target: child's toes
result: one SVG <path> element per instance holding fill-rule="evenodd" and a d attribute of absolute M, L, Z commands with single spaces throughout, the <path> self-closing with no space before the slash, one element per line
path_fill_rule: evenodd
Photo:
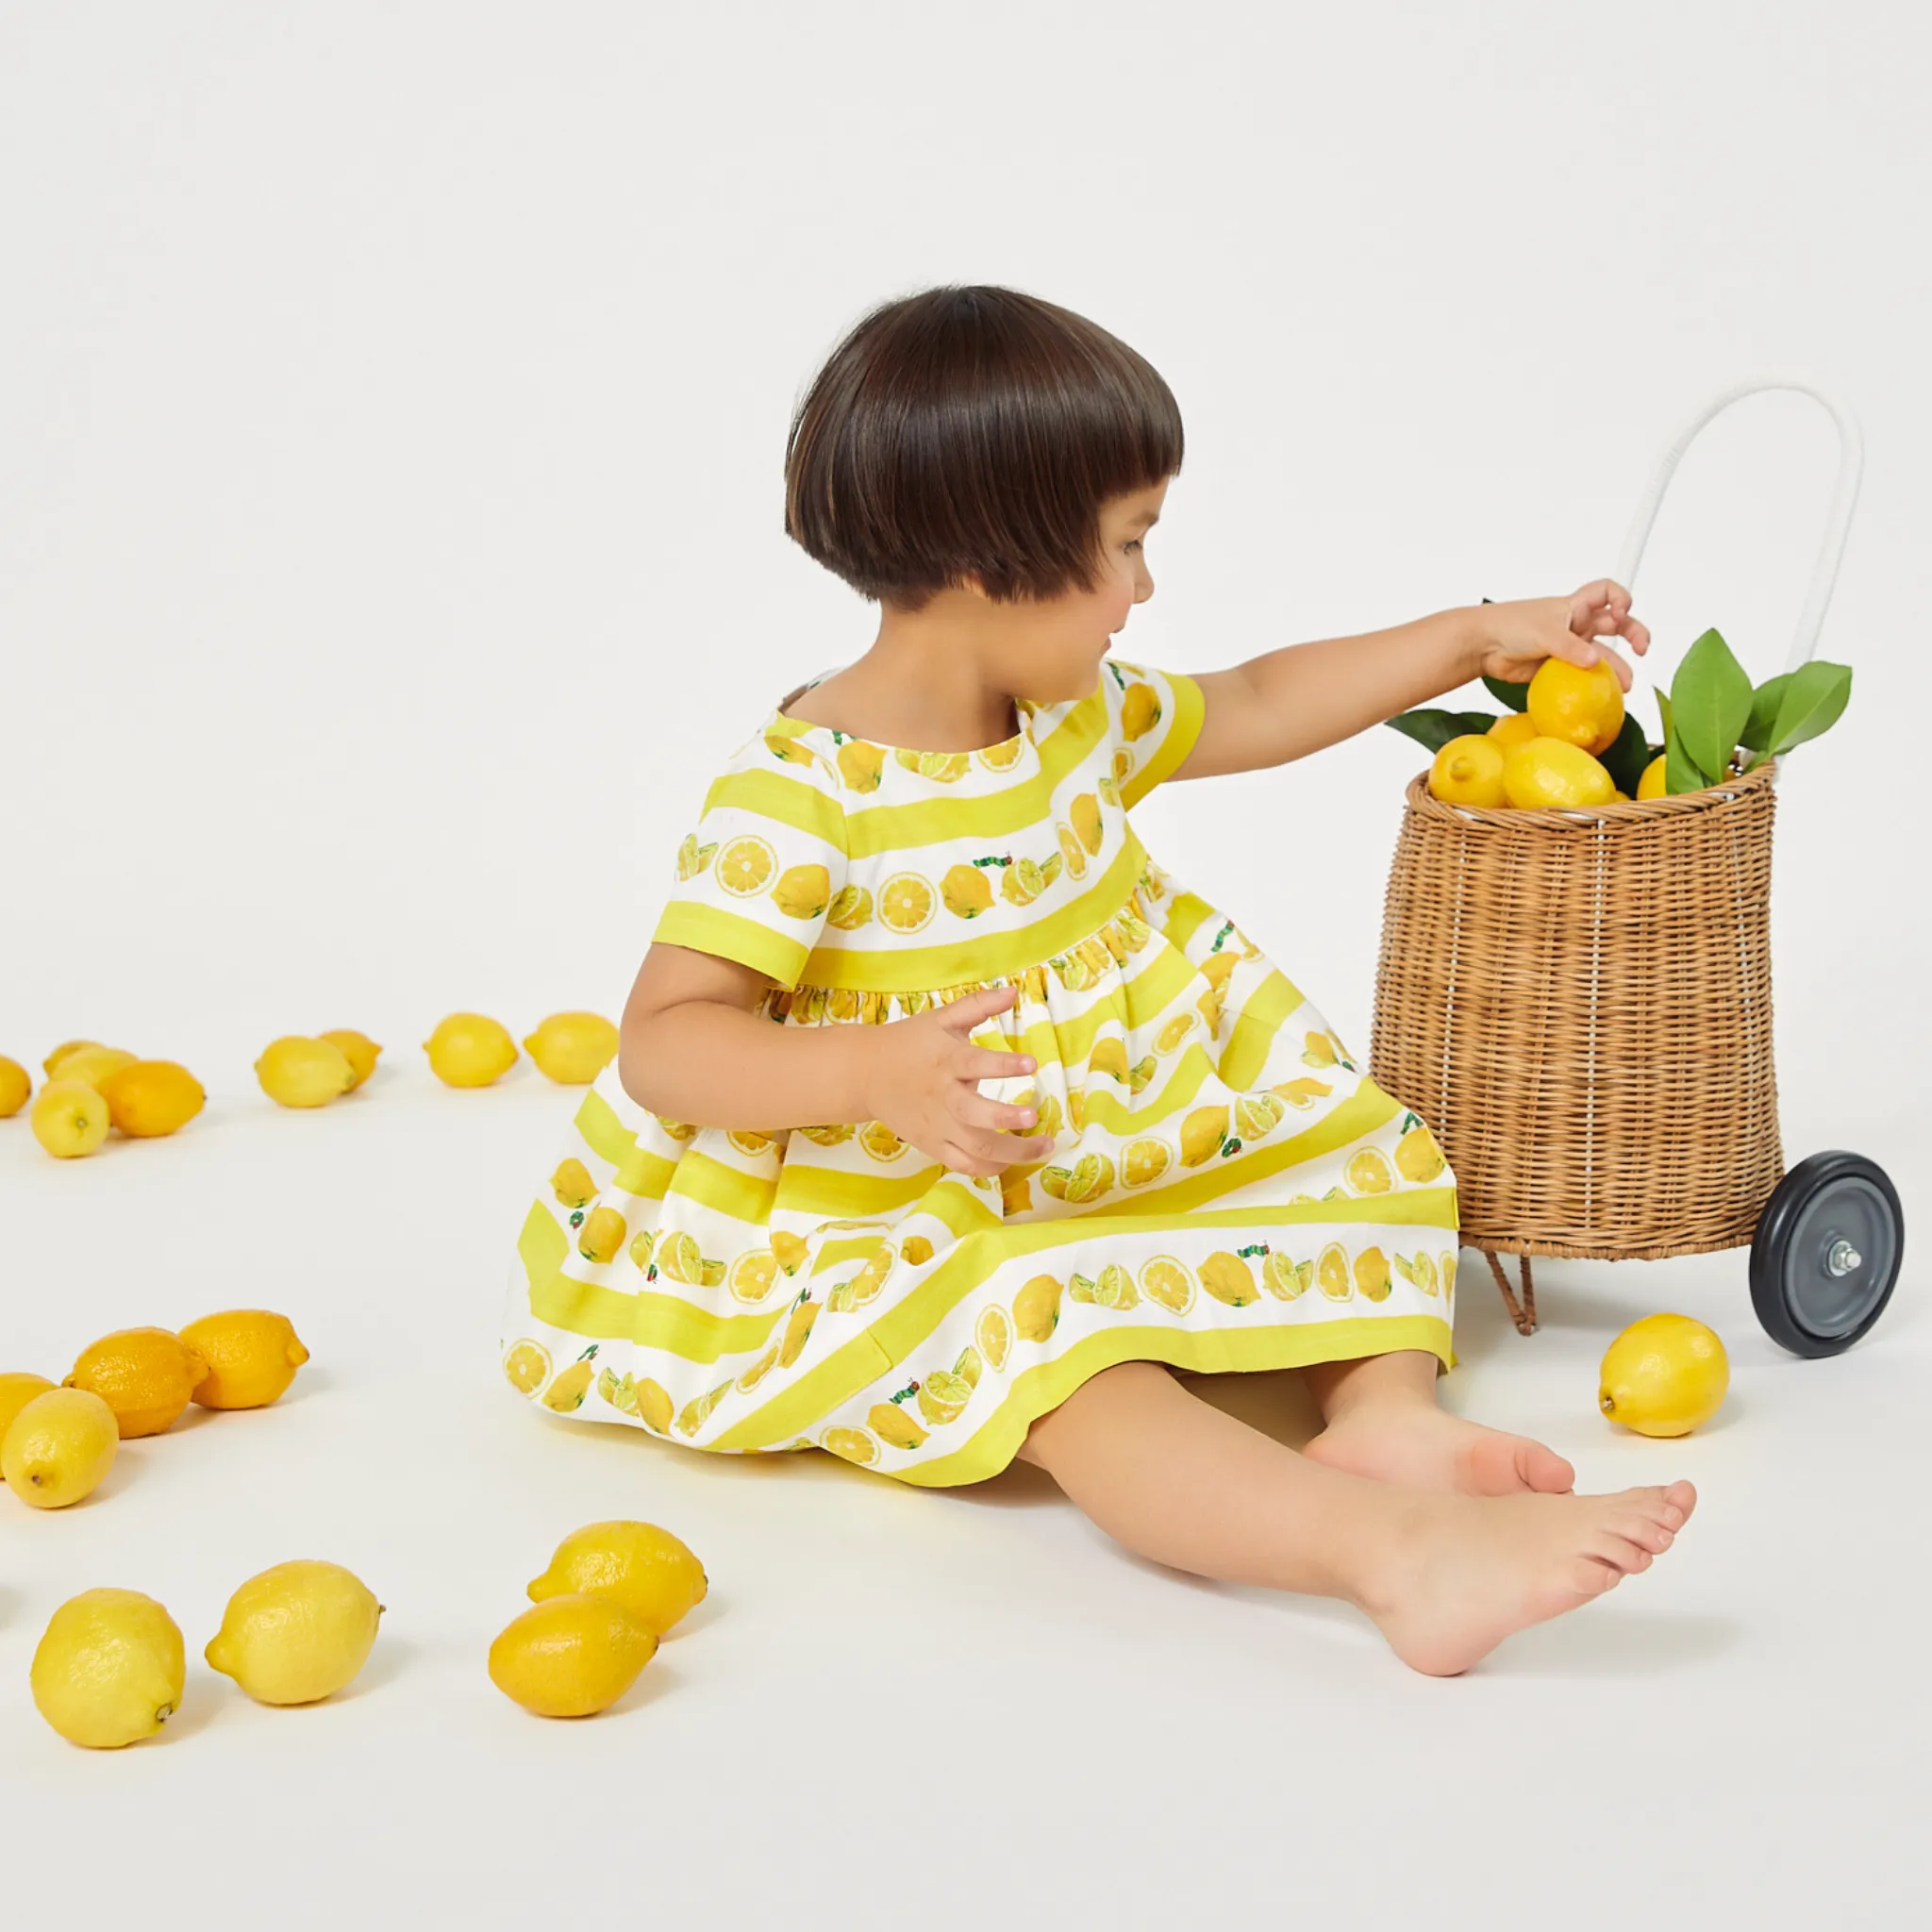
<path fill-rule="evenodd" d="M 1567 1493 L 1574 1489 L 1574 1469 L 1567 1460 L 1546 1446 L 1528 1438 L 1518 1438 L 1515 1455 L 1516 1468 L 1525 1488 L 1548 1493 Z"/>

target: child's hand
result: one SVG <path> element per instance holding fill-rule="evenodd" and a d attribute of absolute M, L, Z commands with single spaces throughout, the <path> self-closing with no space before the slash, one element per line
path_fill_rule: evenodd
<path fill-rule="evenodd" d="M 1646 626 L 1630 615 L 1630 593 L 1612 580 L 1600 578 L 1569 596 L 1491 604 L 1477 607 L 1487 626 L 1478 672 L 1511 684 L 1526 682 L 1548 658 L 1558 657 L 1584 668 L 1607 658 L 1623 690 L 1630 690 L 1634 675 L 1619 652 L 1591 641 L 1600 636 L 1623 636 L 1639 655 L 1648 651 L 1651 639 Z"/>
<path fill-rule="evenodd" d="M 983 991 L 865 1033 L 872 1060 L 867 1075 L 866 1103 L 869 1113 L 931 1158 L 963 1174 L 996 1176 L 1009 1164 L 1041 1158 L 1053 1148 L 1050 1135 L 1018 1139 L 995 1130 L 1031 1128 L 1038 1112 L 995 1102 L 977 1091 L 979 1080 L 1031 1074 L 1037 1067 L 1031 1057 L 988 1051 L 971 1043 L 970 1034 L 987 1019 L 1012 1007 L 1017 997 L 1014 988 Z"/>

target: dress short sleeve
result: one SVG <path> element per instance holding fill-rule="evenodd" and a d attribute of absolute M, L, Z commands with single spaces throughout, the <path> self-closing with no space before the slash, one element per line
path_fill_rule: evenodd
<path fill-rule="evenodd" d="M 1110 659 L 1104 665 L 1102 680 L 1116 744 L 1115 770 L 1123 805 L 1131 808 L 1179 767 L 1198 738 L 1204 715 L 1204 696 L 1198 682 L 1190 676 Z"/>
<path fill-rule="evenodd" d="M 779 715 L 741 748 L 709 790 L 698 825 L 683 839 L 676 858 L 677 878 L 653 936 L 654 942 L 677 945 L 739 961 L 786 988 L 796 988 L 835 898 L 844 886 L 847 864 L 843 817 L 835 776 L 824 756 L 803 739 L 815 728 Z"/>

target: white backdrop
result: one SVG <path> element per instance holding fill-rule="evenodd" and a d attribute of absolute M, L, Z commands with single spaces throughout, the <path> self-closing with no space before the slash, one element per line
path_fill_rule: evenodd
<path fill-rule="evenodd" d="M 211 1098 L 166 1169 L 217 1213 L 214 1170 L 251 1137 L 350 1129 L 275 1114 L 248 1069 L 275 1034 L 354 1024 L 389 1048 L 367 1116 L 417 1104 L 476 1157 L 440 1197 L 452 1359 L 488 1384 L 501 1274 L 523 1200 L 573 1102 L 521 1065 L 503 1097 L 436 1095 L 417 1043 L 453 1008 L 494 1012 L 520 1037 L 547 1010 L 588 1004 L 616 1018 L 709 774 L 791 684 L 864 648 L 876 614 L 783 538 L 781 464 L 789 412 L 824 354 L 873 302 L 939 281 L 1004 281 L 1092 315 L 1159 367 L 1184 408 L 1188 454 L 1148 552 L 1158 589 L 1117 642 L 1124 658 L 1206 671 L 1284 642 L 1381 627 L 1452 604 L 1562 592 L 1610 571 L 1657 451 L 1690 408 L 1766 367 L 1801 369 L 1847 396 L 1867 431 L 1865 487 L 1818 654 L 1857 667 L 1849 713 L 1784 779 L 1773 907 L 1787 1152 L 1843 1143 L 1877 1156 L 1923 1209 L 1925 887 L 1912 820 L 1932 679 L 1924 641 L 1932 289 L 1922 30 L 1877 4 L 1150 6 L 1144 0 L 631 7 L 585 1 L 0 6 L 0 1049 L 29 1064 L 75 1033 L 187 1061 Z M 1365 1052 L 1383 884 L 1416 746 L 1380 727 L 1294 768 L 1160 791 L 1136 816 L 1158 858 L 1235 914 Z M 1814 403 L 1775 394 L 1728 411 L 1679 468 L 1636 587 L 1661 675 L 1713 624 L 1760 679 L 1782 666 L 1824 525 L 1837 438 Z M 0 1331 L 57 1357 L 114 1319 L 186 1321 L 70 1240 L 76 1211 L 132 1235 L 127 1181 L 54 1170 L 17 1122 L 0 1131 Z M 53 1563 L 4 1628 L 0 1697 L 25 1723 L 25 1657 L 68 1571 Z M 55 1319 L 41 1287 L 76 1274 L 94 1298 Z M 176 1195 L 141 1232 L 201 1227 Z M 363 1281 L 380 1253 L 331 1232 Z M 189 1266 L 156 1232 L 144 1265 Z"/>

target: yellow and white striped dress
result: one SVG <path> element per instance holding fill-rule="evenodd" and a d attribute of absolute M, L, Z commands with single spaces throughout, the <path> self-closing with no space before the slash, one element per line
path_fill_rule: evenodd
<path fill-rule="evenodd" d="M 612 1060 L 584 1097 L 558 1164 L 537 1191 L 522 1229 L 501 1345 L 512 1386 L 558 1414 L 639 1426 L 677 1444 L 730 1453 L 821 1448 L 914 1485 L 970 1484 L 1006 1467 L 1031 1424 L 1102 1368 L 1137 1357 L 1195 1371 L 1253 1371 L 1421 1348 L 1449 1365 L 1457 1224 L 1454 1179 L 1427 1126 L 1361 1072 L 1320 1012 L 1234 924 L 1152 863 L 1127 811 L 1184 758 L 1200 729 L 1203 694 L 1191 677 L 1110 661 L 1084 701 L 1022 709 L 1017 736 L 972 755 L 897 751 L 773 712 L 712 787 L 654 938 L 744 962 L 777 982 L 763 1010 L 786 1026 L 882 1024 L 990 985 L 1018 987 L 1020 1001 L 974 1037 L 1038 1060 L 1035 1078 L 983 1083 L 999 1099 L 1035 1098 L 1056 1146 L 1047 1161 L 980 1180 L 935 1165 L 878 1122 L 806 1126 L 769 1137 L 664 1121 L 628 1099 Z"/>

